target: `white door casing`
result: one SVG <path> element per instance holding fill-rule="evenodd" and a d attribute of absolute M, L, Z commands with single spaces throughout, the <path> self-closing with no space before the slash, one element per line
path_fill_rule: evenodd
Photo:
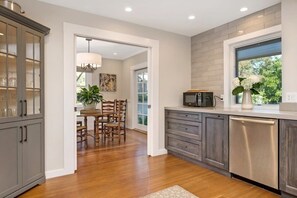
<path fill-rule="evenodd" d="M 64 23 L 64 98 L 64 169 L 54 175 L 57 176 L 71 174 L 76 170 L 76 137 L 75 133 L 76 129 L 76 124 L 75 122 L 76 118 L 74 110 L 75 102 L 75 72 L 76 70 L 74 66 L 76 62 L 76 48 L 75 37 L 77 36 L 88 37 L 115 42 L 123 43 L 140 46 L 148 48 L 148 63 L 147 61 L 149 80 L 149 93 L 148 102 L 152 107 L 148 112 L 149 121 L 148 130 L 148 138 L 147 151 L 148 155 L 155 156 L 163 153 L 159 150 L 159 135 L 158 137 L 159 129 L 159 41 L 141 37 L 115 32 L 84 26 L 68 23 Z"/>

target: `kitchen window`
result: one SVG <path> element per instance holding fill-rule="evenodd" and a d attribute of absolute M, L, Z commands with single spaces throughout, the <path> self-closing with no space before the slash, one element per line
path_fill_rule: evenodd
<path fill-rule="evenodd" d="M 264 77 L 263 84 L 259 90 L 260 94 L 252 96 L 254 105 L 271 104 L 279 104 L 282 100 L 282 65 L 281 56 L 282 58 L 281 49 L 281 38 L 275 39 L 250 45 L 241 47 L 235 49 L 235 76 L 239 76 L 244 77 L 251 75 L 260 75 Z M 240 104 L 242 99 L 242 94 L 237 96 L 236 97 L 236 104 Z"/>

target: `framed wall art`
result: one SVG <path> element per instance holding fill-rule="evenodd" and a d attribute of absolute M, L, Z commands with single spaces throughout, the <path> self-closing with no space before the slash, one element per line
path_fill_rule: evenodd
<path fill-rule="evenodd" d="M 100 73 L 99 76 L 99 86 L 101 91 L 106 92 L 116 92 L 117 85 L 116 80 L 117 82 L 116 75 L 117 74 L 112 74 Z"/>

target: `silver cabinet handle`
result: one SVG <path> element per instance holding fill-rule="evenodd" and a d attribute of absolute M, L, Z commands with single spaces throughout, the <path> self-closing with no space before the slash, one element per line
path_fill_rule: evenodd
<path fill-rule="evenodd" d="M 275 121 L 269 120 L 270 121 L 266 120 L 260 120 L 245 118 L 238 118 L 232 117 L 229 119 L 236 121 L 240 121 L 254 123 L 265 124 L 270 125 L 274 125 L 275 123 Z"/>

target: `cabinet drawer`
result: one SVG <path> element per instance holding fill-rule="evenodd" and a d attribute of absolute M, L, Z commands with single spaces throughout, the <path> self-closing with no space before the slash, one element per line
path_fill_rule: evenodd
<path fill-rule="evenodd" d="M 187 139 L 182 137 L 169 134 L 167 134 L 166 137 L 166 147 L 167 149 L 191 158 L 201 161 L 201 142 L 198 141 L 194 143 L 189 139 Z"/>
<path fill-rule="evenodd" d="M 202 124 L 203 123 L 197 122 L 191 122 L 182 120 L 172 119 L 168 118 L 167 120 L 166 118 L 166 132 L 190 138 L 197 140 L 201 140 Z"/>
<path fill-rule="evenodd" d="M 182 111 L 177 111 L 167 110 L 166 113 L 166 117 L 171 118 L 181 119 L 191 121 L 196 121 L 201 122 L 202 118 L 201 113 L 186 112 Z"/>

